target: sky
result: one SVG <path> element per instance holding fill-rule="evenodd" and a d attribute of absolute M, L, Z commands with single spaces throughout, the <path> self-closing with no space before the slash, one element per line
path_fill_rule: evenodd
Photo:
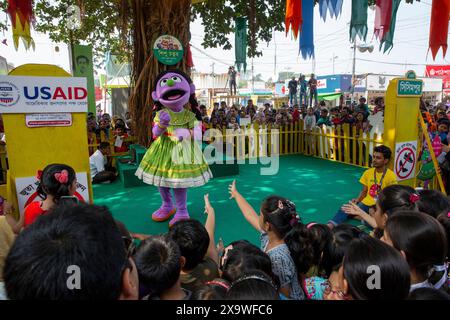
<path fill-rule="evenodd" d="M 336 19 L 331 19 L 328 15 L 326 23 L 320 18 L 317 5 L 315 11 L 314 21 L 315 60 L 303 60 L 298 53 L 299 43 L 293 39 L 291 33 L 286 37 L 285 32 L 276 32 L 273 40 L 269 43 L 259 44 L 264 56 L 253 59 L 254 74 L 262 74 L 263 79 L 274 78 L 274 74 L 284 71 L 289 71 L 308 74 L 314 71 L 318 75 L 326 75 L 333 74 L 333 54 L 336 58 L 334 62 L 334 74 L 351 74 L 353 50 L 349 41 L 349 26 L 351 11 L 351 0 L 344 0 L 342 14 Z M 366 43 L 374 45 L 375 49 L 372 53 L 366 53 L 356 52 L 356 74 L 367 73 L 404 74 L 407 70 L 414 69 L 418 75 L 424 75 L 425 64 L 450 64 L 450 54 L 444 60 L 441 50 L 434 62 L 428 50 L 429 27 L 431 11 L 431 0 L 422 0 L 411 5 L 402 0 L 397 17 L 397 23 L 394 39 L 394 46 L 389 54 L 383 54 L 378 50 L 379 42 L 373 36 L 373 30 L 375 14 L 374 10 L 369 9 L 368 27 L 369 31 Z M 27 52 L 21 43 L 18 51 L 14 50 L 10 31 L 0 35 L 0 40 L 7 39 L 8 47 L 0 43 L 0 54 L 16 66 L 26 63 L 54 63 L 69 71 L 69 60 L 67 44 L 53 44 L 46 35 L 31 31 L 36 43 L 36 50 Z M 197 20 L 191 24 L 192 43 L 192 50 L 195 67 L 198 72 L 211 73 L 214 62 L 214 73 L 225 73 L 230 65 L 234 64 L 234 50 L 223 50 L 219 48 L 206 49 L 201 46 L 204 31 L 201 21 Z M 252 70 L 252 58 L 247 58 L 248 70 Z M 234 44 L 234 35 L 230 35 L 231 44 Z M 2 13 L 0 19 L 4 19 L 6 14 Z M 274 63 L 275 55 L 277 60 L 276 68 Z M 54 49 L 59 47 L 59 53 Z M 372 60 L 362 61 L 357 59 Z"/>

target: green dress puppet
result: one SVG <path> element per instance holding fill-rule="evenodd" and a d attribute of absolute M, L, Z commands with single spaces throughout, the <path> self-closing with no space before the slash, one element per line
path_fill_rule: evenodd
<path fill-rule="evenodd" d="M 189 214 L 187 208 L 187 189 L 204 185 L 212 178 L 212 174 L 202 152 L 200 144 L 196 140 L 201 139 L 201 128 L 194 113 L 183 107 L 192 99 L 195 92 L 195 88 L 190 78 L 179 70 L 162 72 L 157 78 L 156 87 L 152 94 L 152 98 L 161 109 L 155 115 L 152 131 L 154 140 L 141 162 L 136 174 L 144 183 L 157 186 L 161 195 L 162 203 L 161 207 L 152 214 L 152 219 L 159 222 L 168 220 L 171 216 L 175 214 L 174 218 L 169 223 L 170 227 L 179 220 L 189 219 Z M 172 200 L 172 189 L 175 201 Z"/>

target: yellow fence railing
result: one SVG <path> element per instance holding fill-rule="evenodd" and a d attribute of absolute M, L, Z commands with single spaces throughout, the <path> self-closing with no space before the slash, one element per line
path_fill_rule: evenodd
<path fill-rule="evenodd" d="M 370 163 L 370 156 L 373 152 L 374 147 L 383 143 L 382 139 L 382 135 L 365 133 L 347 124 L 340 126 L 332 127 L 315 127 L 308 130 L 304 125 L 304 121 L 301 121 L 280 127 L 262 124 L 251 124 L 247 126 L 242 126 L 235 130 L 227 129 L 216 131 L 221 133 L 221 138 L 226 144 L 231 142 L 233 146 L 233 155 L 239 160 L 248 158 L 268 156 L 275 152 L 280 155 L 297 154 L 304 154 L 324 159 L 365 167 L 369 167 Z"/>

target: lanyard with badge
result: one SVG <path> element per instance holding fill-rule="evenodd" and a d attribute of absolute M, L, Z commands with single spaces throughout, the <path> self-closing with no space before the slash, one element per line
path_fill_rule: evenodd
<path fill-rule="evenodd" d="M 387 171 L 387 169 L 385 169 L 378 185 L 376 175 L 376 168 L 374 171 L 374 183 L 371 187 L 369 191 L 370 196 L 374 198 L 375 201 L 377 201 L 379 192 L 381 191 L 382 187 L 383 180 Z"/>

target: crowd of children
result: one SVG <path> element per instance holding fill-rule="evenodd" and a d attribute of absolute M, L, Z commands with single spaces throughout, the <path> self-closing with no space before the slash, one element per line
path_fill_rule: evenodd
<path fill-rule="evenodd" d="M 263 199 L 260 208 L 253 208 L 239 191 L 235 180 L 229 187 L 230 201 L 236 202 L 243 216 L 261 237 L 258 247 L 244 239 L 230 243 L 224 247 L 215 243 L 216 213 L 208 195 L 204 196 L 206 219 L 205 225 L 194 219 L 178 221 L 166 234 L 145 236 L 131 234 L 121 222 L 114 220 L 108 208 L 79 203 L 73 199 L 76 179 L 74 170 L 66 165 L 52 164 L 39 173 L 39 193 L 43 200 L 34 202 L 27 206 L 23 217 L 17 222 L 8 209 L 0 219 L 0 299 L 47 299 L 62 300 L 98 299 L 161 300 L 279 300 L 331 300 L 436 299 L 449 300 L 448 266 L 450 230 L 450 200 L 440 191 L 415 189 L 393 183 L 375 182 L 377 188 L 369 187 L 366 193 L 374 202 L 365 202 L 365 207 L 350 204 L 343 207 L 344 213 L 362 217 L 374 230 L 369 233 L 344 222 L 329 225 L 317 223 L 304 223 L 295 204 L 285 197 L 273 195 Z M 376 163 L 375 170 L 389 158 L 385 146 L 376 150 L 383 158 Z M 79 271 L 80 277 L 72 276 Z M 369 185 L 374 182 L 367 177 Z"/>
<path fill-rule="evenodd" d="M 94 146 L 102 142 L 108 142 L 112 141 L 114 146 L 114 153 L 123 153 L 129 151 L 129 138 L 133 135 L 132 128 L 132 122 L 129 111 L 125 115 L 125 120 L 118 116 L 111 117 L 108 113 L 94 115 L 93 113 L 89 113 L 87 117 L 88 144 L 90 145 L 89 152 L 90 157 L 96 150 Z"/>
<path fill-rule="evenodd" d="M 257 107 L 252 100 L 248 100 L 247 106 L 229 105 L 224 101 L 220 103 L 214 103 L 212 110 L 208 111 L 208 108 L 204 104 L 199 107 L 202 116 L 202 120 L 207 127 L 223 130 L 226 129 L 238 129 L 242 125 L 246 125 L 250 123 L 256 123 L 260 125 L 266 125 L 272 128 L 278 128 L 298 122 L 303 120 L 305 130 L 310 130 L 314 127 L 319 126 L 319 127 L 326 126 L 330 127 L 345 124 L 349 124 L 356 127 L 358 132 L 370 133 L 372 126 L 369 120 L 369 116 L 384 110 L 383 99 L 377 99 L 376 104 L 373 111 L 370 111 L 366 102 L 365 98 L 361 98 L 359 105 L 341 106 L 330 108 L 327 107 L 325 101 L 322 101 L 318 104 L 312 107 L 308 107 L 304 104 L 301 105 L 295 104 L 288 106 L 284 104 L 279 108 L 275 108 L 269 103 L 265 103 L 263 107 Z"/>

